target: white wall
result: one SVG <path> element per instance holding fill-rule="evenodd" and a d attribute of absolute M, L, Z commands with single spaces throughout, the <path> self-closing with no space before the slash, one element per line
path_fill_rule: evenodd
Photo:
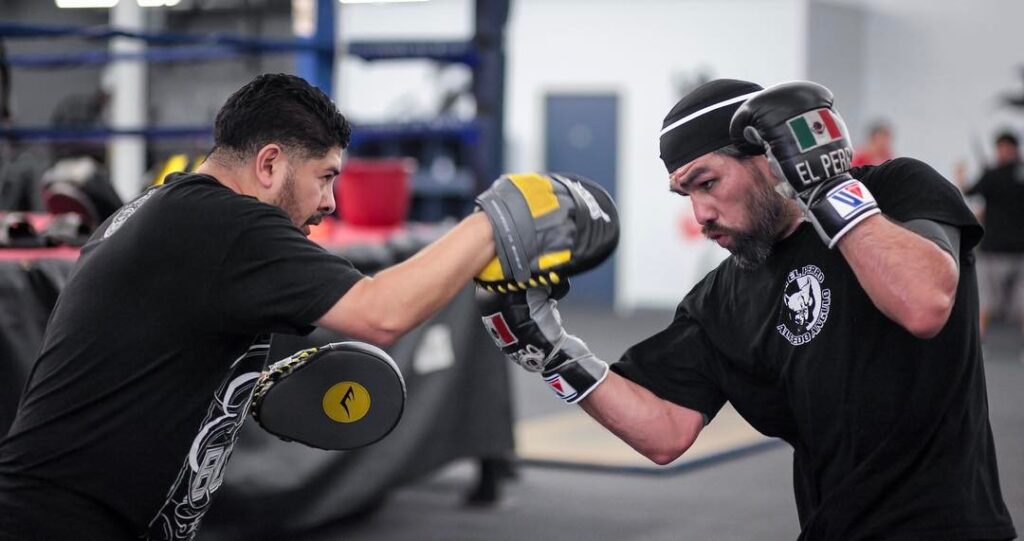
<path fill-rule="evenodd" d="M 807 78 L 827 86 L 836 96 L 836 108 L 841 114 L 855 140 L 862 140 L 866 135 L 867 125 L 877 120 L 873 117 L 865 118 L 864 108 L 866 23 L 867 15 L 861 6 L 821 2 L 817 1 L 808 5 L 807 42 Z"/>
<path fill-rule="evenodd" d="M 628 2 L 584 0 L 520 0 L 514 4 L 509 30 L 507 125 L 508 168 L 526 170 L 543 168 L 543 95 L 549 91 L 578 90 L 618 91 L 620 98 L 618 200 L 624 226 L 618 261 L 617 307 L 673 307 L 710 265 L 722 257 L 717 248 L 702 240 L 688 240 L 680 234 L 680 222 L 690 211 L 689 203 L 667 191 L 667 173 L 658 157 L 657 139 L 663 117 L 678 99 L 672 79 L 681 72 L 708 70 L 713 77 L 733 77 L 769 84 L 804 77 L 804 21 L 806 4 L 801 0 L 632 0 Z"/>
<path fill-rule="evenodd" d="M 990 155 L 993 129 L 1011 124 L 1024 129 L 1021 114 L 1007 114 L 998 110 L 996 97 L 1004 93 L 1024 94 L 1021 68 L 1024 63 L 1024 4 L 1019 0 L 902 0 L 895 2 L 874 0 L 863 3 L 867 13 L 864 91 L 864 108 L 870 115 L 891 117 L 895 130 L 897 153 L 922 159 L 947 176 L 951 174 L 955 161 L 971 157 L 972 135 Z M 971 161 L 972 169 L 977 170 L 977 164 Z"/>
<path fill-rule="evenodd" d="M 382 62 L 366 62 L 353 58 L 345 58 L 340 61 L 336 74 L 336 96 L 343 113 L 354 120 L 368 122 L 414 120 L 432 116 L 440 98 L 442 87 L 447 78 L 438 78 L 441 68 L 432 62 L 417 60 L 406 60 Z M 368 4 L 348 4 L 337 7 L 338 32 L 343 44 L 349 41 L 376 40 L 468 40 L 473 34 L 473 0 L 433 0 L 422 3 Z M 446 71 L 469 71 L 459 66 L 451 66 Z"/>
<path fill-rule="evenodd" d="M 673 307 L 704 272 L 724 255 L 709 242 L 682 236 L 680 222 L 691 213 L 689 203 L 667 191 L 667 173 L 658 157 L 657 139 L 663 117 L 680 97 L 676 87 L 679 76 L 702 71 L 713 77 L 741 78 L 767 84 L 805 77 L 806 0 L 514 0 L 507 35 L 506 170 L 539 170 L 543 168 L 543 96 L 550 91 L 614 91 L 620 95 L 618 198 L 624 226 L 618 261 L 617 307 Z M 373 65 L 355 61 L 343 61 L 339 76 L 339 101 L 345 113 L 359 120 L 416 116 L 436 100 L 436 69 L 419 62 Z M 342 6 L 338 31 L 343 40 L 427 37 L 459 40 L 472 34 L 472 0 L 436 0 L 421 4 Z"/>

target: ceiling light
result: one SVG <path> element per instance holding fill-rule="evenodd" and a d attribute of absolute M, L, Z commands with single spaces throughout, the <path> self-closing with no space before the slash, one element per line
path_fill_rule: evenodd
<path fill-rule="evenodd" d="M 110 8 L 116 6 L 119 0 L 54 0 L 58 8 Z"/>
<path fill-rule="evenodd" d="M 138 5 L 141 7 L 172 7 L 178 4 L 181 0 L 137 0 Z"/>
<path fill-rule="evenodd" d="M 401 3 L 425 2 L 429 0 L 338 0 L 342 4 L 378 4 Z"/>

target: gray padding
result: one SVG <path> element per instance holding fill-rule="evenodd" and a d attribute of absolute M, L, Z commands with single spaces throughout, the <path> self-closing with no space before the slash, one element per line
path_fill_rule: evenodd
<path fill-rule="evenodd" d="M 510 182 L 502 178 L 478 197 L 477 203 L 487 215 L 493 225 L 496 244 L 496 250 L 506 278 L 520 282 L 528 280 L 530 273 L 530 262 L 526 256 L 536 251 L 537 242 L 533 219 L 528 206 L 521 192 Z"/>

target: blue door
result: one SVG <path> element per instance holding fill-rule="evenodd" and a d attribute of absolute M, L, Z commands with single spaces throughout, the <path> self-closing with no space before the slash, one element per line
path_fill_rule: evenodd
<path fill-rule="evenodd" d="M 570 172 L 580 174 L 600 184 L 615 198 L 618 140 L 617 136 L 618 98 L 615 94 L 582 94 L 548 93 L 545 100 L 545 170 L 555 172 Z M 611 306 L 614 300 L 615 282 L 615 255 L 593 270 L 572 279 L 572 292 L 568 299 L 571 304 L 585 304 Z"/>

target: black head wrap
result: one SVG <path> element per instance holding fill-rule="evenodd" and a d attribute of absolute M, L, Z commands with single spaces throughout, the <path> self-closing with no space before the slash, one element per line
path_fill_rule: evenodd
<path fill-rule="evenodd" d="M 752 82 L 729 79 L 716 79 L 700 86 L 682 98 L 671 110 L 665 118 L 660 136 L 660 155 L 670 173 L 696 158 L 734 143 L 729 134 L 729 126 L 733 113 L 748 99 L 764 88 Z M 742 142 L 736 146 L 745 152 L 753 154 L 763 153 L 763 149 Z"/>

